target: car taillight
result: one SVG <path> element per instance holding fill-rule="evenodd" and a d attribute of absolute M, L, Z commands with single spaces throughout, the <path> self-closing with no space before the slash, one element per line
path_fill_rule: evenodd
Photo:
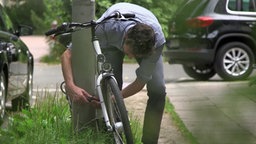
<path fill-rule="evenodd" d="M 212 17 L 205 16 L 202 16 L 198 17 L 190 19 L 187 20 L 187 24 L 188 26 L 197 28 L 210 26 L 213 22 L 214 21 Z"/>

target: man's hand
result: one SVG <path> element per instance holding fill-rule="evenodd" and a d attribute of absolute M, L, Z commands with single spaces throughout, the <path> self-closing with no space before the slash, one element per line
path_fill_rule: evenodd
<path fill-rule="evenodd" d="M 67 86 L 66 84 L 66 92 L 67 94 L 70 98 L 72 102 L 78 103 L 80 104 L 89 103 L 89 102 L 87 98 L 89 97 L 93 97 L 90 94 L 83 89 L 79 87 L 74 85 L 72 86 Z"/>
<path fill-rule="evenodd" d="M 88 101 L 90 102 L 90 106 L 91 104 L 94 108 L 98 109 L 101 108 L 100 101 L 98 97 L 92 96 L 93 97 L 88 97 Z"/>
<path fill-rule="evenodd" d="M 66 91 L 67 95 L 71 98 L 71 101 L 77 103 L 81 104 L 88 103 L 95 108 L 99 108 L 101 107 L 100 104 L 100 100 L 96 97 L 91 95 L 83 89 L 77 86 L 73 85 L 74 86 L 66 86 Z"/>

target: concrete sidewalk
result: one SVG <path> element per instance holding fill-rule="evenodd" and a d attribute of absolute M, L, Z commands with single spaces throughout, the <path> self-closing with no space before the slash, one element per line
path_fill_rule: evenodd
<path fill-rule="evenodd" d="M 249 87 L 247 82 L 225 82 L 221 81 L 203 82 L 196 82 L 183 82 L 173 83 L 167 84 L 167 93 L 169 98 L 171 102 L 174 106 L 176 112 L 179 116 L 187 128 L 197 140 L 201 144 L 256 144 L 256 90 L 255 86 Z"/>

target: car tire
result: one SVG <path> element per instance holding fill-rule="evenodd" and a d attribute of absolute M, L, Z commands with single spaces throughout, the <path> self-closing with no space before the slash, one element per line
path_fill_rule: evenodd
<path fill-rule="evenodd" d="M 204 81 L 208 80 L 213 77 L 216 73 L 213 67 L 209 65 L 199 65 L 191 66 L 183 65 L 183 68 L 186 74 L 191 77 L 195 79 L 196 80 Z"/>
<path fill-rule="evenodd" d="M 5 75 L 2 71 L 0 74 L 0 123 L 2 123 L 5 116 L 6 108 L 6 97 L 7 99 L 6 95 L 7 95 L 6 85 L 7 87 Z"/>
<path fill-rule="evenodd" d="M 231 42 L 222 46 L 217 53 L 215 64 L 215 70 L 218 74 L 223 80 L 233 81 L 238 80 L 243 80 L 245 79 L 252 73 L 253 69 L 253 65 L 255 60 L 254 55 L 252 51 L 246 44 L 239 42 Z"/>
<path fill-rule="evenodd" d="M 32 61 L 30 66 L 29 64 L 29 71 L 27 82 L 27 86 L 25 92 L 20 96 L 19 97 L 12 100 L 12 110 L 15 111 L 19 111 L 23 109 L 28 109 L 30 108 L 32 95 L 33 89 L 33 63 Z"/>

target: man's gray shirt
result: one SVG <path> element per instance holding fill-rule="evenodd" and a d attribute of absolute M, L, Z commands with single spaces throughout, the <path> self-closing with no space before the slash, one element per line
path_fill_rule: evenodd
<path fill-rule="evenodd" d="M 111 6 L 97 21 L 102 21 L 102 20 L 110 15 L 114 14 L 117 11 L 123 14 L 129 13 L 134 14 L 135 14 L 135 18 L 132 18 L 135 20 L 141 23 L 147 24 L 148 25 L 152 27 L 155 32 L 156 40 L 156 45 L 154 46 L 158 47 L 165 43 L 165 39 L 164 35 L 162 31 L 161 25 L 159 23 L 157 19 L 153 14 L 153 13 L 146 9 L 140 6 L 134 4 L 128 3 L 123 3 L 125 2 L 121 3 L 118 3 Z M 135 24 L 135 22 L 133 21 L 124 22 L 124 21 L 113 23 L 109 27 L 105 27 L 104 30 L 106 32 L 111 32 L 106 35 L 106 36 L 110 36 L 112 37 L 114 33 L 118 33 L 123 32 L 120 34 L 116 34 L 120 36 L 125 33 L 128 29 L 129 28 Z M 119 38 L 115 40 L 117 41 L 122 41 L 123 39 L 123 37 L 117 37 Z M 122 45 L 119 45 L 118 48 L 120 48 L 122 51 Z M 116 38 L 117 36 L 113 37 Z M 122 23 L 121 25 L 119 24 Z"/>
<path fill-rule="evenodd" d="M 113 47 L 117 48 L 123 52 L 123 43 L 125 34 L 128 30 L 130 28 L 136 24 L 138 22 L 146 24 L 152 27 L 155 33 L 156 42 L 155 45 L 155 49 L 154 53 L 150 56 L 146 58 L 142 59 L 142 60 L 139 67 L 136 71 L 137 78 L 145 82 L 145 83 L 152 79 L 152 74 L 155 69 L 155 66 L 157 62 L 161 60 L 162 59 L 159 59 L 162 54 L 163 47 L 165 42 L 165 38 L 160 25 L 157 19 L 153 14 L 153 13 L 146 9 L 140 6 L 133 4 L 122 2 L 124 3 L 118 3 L 111 6 L 97 21 L 99 22 L 110 15 L 114 14 L 117 11 L 124 14 L 128 13 L 135 14 L 135 18 L 132 19 L 134 20 L 127 20 L 127 21 L 111 19 L 97 26 L 96 31 L 96 35 L 99 39 L 100 45 L 102 49 L 112 48 Z M 72 43 L 69 47 L 70 48 L 72 47 Z"/>
<path fill-rule="evenodd" d="M 130 28 L 136 24 L 138 22 L 146 24 L 152 27 L 155 33 L 156 42 L 155 45 L 156 49 L 154 53 L 150 56 L 142 60 L 139 67 L 136 71 L 137 78 L 145 82 L 147 82 L 152 78 L 152 74 L 155 69 L 155 66 L 160 57 L 162 53 L 163 45 L 165 43 L 165 39 L 161 26 L 156 18 L 153 13 L 146 9 L 140 6 L 134 4 L 126 3 L 118 3 L 113 5 L 96 21 L 101 21 L 108 16 L 113 14 L 117 11 L 123 14 L 129 13 L 134 14 L 135 14 L 135 18 L 132 20 L 125 21 L 112 19 L 108 20 L 97 27 L 96 34 L 99 39 L 101 48 L 105 49 L 103 48 L 115 47 L 122 51 L 123 51 L 123 42 L 125 34 L 128 30 Z"/>

